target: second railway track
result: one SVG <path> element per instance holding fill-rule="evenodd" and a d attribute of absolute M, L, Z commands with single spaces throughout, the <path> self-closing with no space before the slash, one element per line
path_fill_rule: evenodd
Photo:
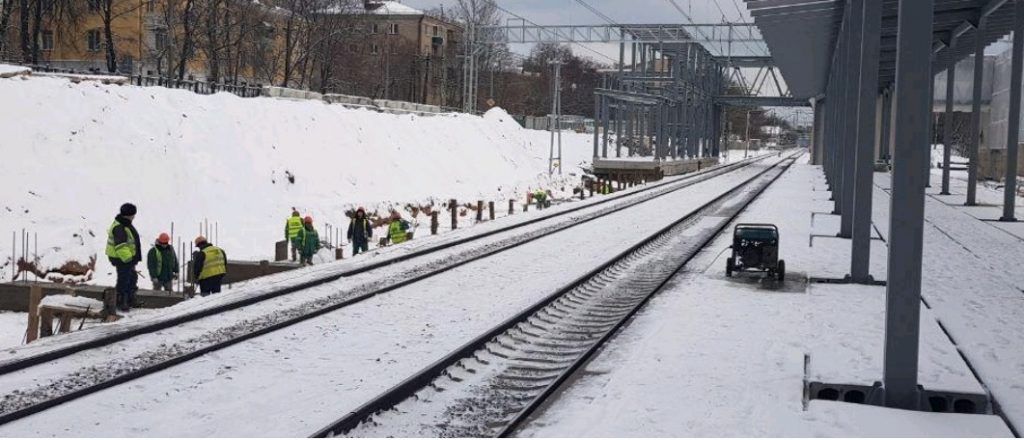
<path fill-rule="evenodd" d="M 786 170 L 794 159 L 789 159 L 768 169 L 697 209 L 602 266 L 453 352 L 444 358 L 318 432 L 313 436 L 398 437 L 485 437 L 510 435 L 652 297 L 700 250 L 713 240 L 735 217 Z"/>
<path fill-rule="evenodd" d="M 754 160 L 714 169 L 687 179 L 656 185 L 645 191 L 623 196 L 531 220 L 527 224 L 565 216 L 567 220 L 552 226 L 535 230 L 491 246 L 485 246 L 454 261 L 447 261 L 409 274 L 405 279 L 339 300 L 319 305 L 309 312 L 276 315 L 276 320 L 254 328 L 235 329 L 235 333 L 219 332 L 220 339 L 205 339 L 196 347 L 163 346 L 159 353 L 143 353 L 144 361 L 133 363 L 115 363 L 104 368 L 89 368 L 85 372 L 80 371 L 36 389 L 19 390 L 0 399 L 0 424 L 16 420 L 81 397 L 157 372 L 238 343 L 323 315 L 382 293 L 387 292 L 554 233 L 682 189 L 743 167 Z M 102 347 L 140 335 L 151 333 L 181 324 L 179 319 L 140 328 L 128 333 L 112 335 L 6 364 L 0 367 L 0 372 L 7 373 L 21 370 L 94 348 Z M 599 205 L 605 205 L 568 222 L 571 213 Z M 483 234 L 488 236 L 522 227 L 516 224 Z M 344 274 L 311 283 L 317 285 L 341 278 Z M 190 319 L 200 319 L 213 314 L 207 311 L 193 315 Z M 279 296 L 298 289 L 293 287 L 274 293 Z M 391 261 L 368 265 L 374 268 L 397 262 Z M 473 240 L 461 239 L 447 245 L 455 245 Z M 253 299 L 235 307 L 241 307 L 258 301 Z M 427 251 L 421 250 L 411 254 L 419 255 Z M 402 256 L 407 260 L 411 255 Z"/>

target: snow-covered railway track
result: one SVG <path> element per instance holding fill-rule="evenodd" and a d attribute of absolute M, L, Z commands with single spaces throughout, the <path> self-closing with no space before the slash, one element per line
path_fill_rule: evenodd
<path fill-rule="evenodd" d="M 168 344 L 125 360 L 115 360 L 74 370 L 61 377 L 48 376 L 33 387 L 16 388 L 0 398 L 0 424 L 11 422 L 59 405 L 169 368 L 231 346 L 329 313 L 389 291 L 395 290 L 566 229 L 571 228 L 734 171 L 761 160 L 755 159 L 710 169 L 690 177 L 654 185 L 648 188 L 565 210 L 520 223 L 423 249 L 268 293 L 113 334 L 0 364 L 0 372 L 5 375 L 30 369 L 36 366 L 43 368 L 85 351 L 103 349 L 138 336 L 153 334 L 169 328 L 255 304 L 263 301 L 323 285 L 350 276 L 420 257 L 456 246 L 467 245 L 498 234 L 523 230 L 521 234 L 491 243 L 485 243 L 456 257 L 421 265 L 408 271 L 403 278 L 381 282 L 315 302 L 310 306 L 278 311 L 266 319 L 240 326 L 226 326 L 183 344 Z M 546 221 L 550 222 L 531 229 L 526 226 Z"/>
<path fill-rule="evenodd" d="M 316 433 L 317 437 L 347 436 L 362 437 L 476 437 L 509 436 L 568 379 L 583 365 L 694 256 L 709 243 L 748 205 L 781 175 L 794 162 L 791 158 L 767 169 L 696 209 L 596 269 L 449 354 L 442 359 Z"/>

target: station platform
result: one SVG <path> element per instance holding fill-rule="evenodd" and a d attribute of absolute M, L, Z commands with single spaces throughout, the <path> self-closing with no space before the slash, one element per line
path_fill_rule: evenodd
<path fill-rule="evenodd" d="M 707 167 L 719 164 L 719 158 L 713 157 L 656 160 L 652 157 L 631 157 L 629 158 L 595 158 L 593 162 L 594 174 L 599 178 L 617 181 L 650 181 L 659 180 L 665 177 L 684 174 L 699 171 Z"/>
<path fill-rule="evenodd" d="M 984 221 L 985 208 L 967 208 L 946 202 L 929 190 L 926 215 L 919 382 L 925 389 L 990 395 L 1000 414 L 984 415 L 907 411 L 853 403 L 809 399 L 805 386 L 813 381 L 870 385 L 882 377 L 886 287 L 812 282 L 813 278 L 843 277 L 849 270 L 850 240 L 836 238 L 838 218 L 832 215 L 821 167 L 806 164 L 806 155 L 745 211 L 736 222 L 774 223 L 780 228 L 780 257 L 786 260 L 787 280 L 782 284 L 762 280 L 757 273 L 726 278 L 724 271 L 731 235 L 723 234 L 699 255 L 561 391 L 560 398 L 537 415 L 518 435 L 532 437 L 699 436 L 754 437 L 903 437 L 1013 437 L 1024 424 L 1024 322 L 1024 276 L 1014 255 L 1024 255 L 1024 242 L 1005 226 Z M 876 173 L 871 273 L 878 279 L 885 280 L 889 206 L 887 173 Z"/>

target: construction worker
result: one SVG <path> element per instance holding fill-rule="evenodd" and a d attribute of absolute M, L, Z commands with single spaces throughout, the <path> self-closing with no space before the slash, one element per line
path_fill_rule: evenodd
<path fill-rule="evenodd" d="M 393 244 L 400 244 L 408 240 L 407 233 L 410 224 L 401 218 L 400 214 L 396 211 L 392 211 L 391 220 L 389 227 L 389 241 Z"/>
<path fill-rule="evenodd" d="M 312 258 L 319 250 L 321 246 L 318 234 L 313 224 L 313 219 L 310 215 L 304 218 L 303 227 L 297 235 L 297 239 L 301 265 L 312 265 Z"/>
<path fill-rule="evenodd" d="M 543 209 L 547 207 L 547 196 L 548 196 L 547 192 L 541 189 L 536 189 L 533 194 L 533 198 L 536 204 L 538 210 Z"/>
<path fill-rule="evenodd" d="M 161 290 L 169 292 L 173 291 L 173 280 L 177 278 L 179 274 L 178 260 L 174 249 L 170 244 L 170 239 L 169 235 L 165 233 L 161 233 L 147 255 L 147 265 L 150 278 L 153 284 L 153 289 L 159 291 Z"/>
<path fill-rule="evenodd" d="M 195 239 L 195 244 L 198 248 L 193 255 L 193 274 L 199 285 L 201 297 L 216 293 L 220 293 L 222 280 L 226 274 L 226 267 L 227 261 L 225 252 L 221 249 L 209 243 L 205 237 L 200 236 Z"/>
<path fill-rule="evenodd" d="M 105 255 L 116 269 L 117 277 L 116 289 L 117 308 L 125 313 L 134 305 L 135 295 L 138 289 L 138 273 L 135 266 L 141 261 L 139 235 L 132 223 L 137 213 L 137 207 L 130 203 L 126 203 L 121 206 L 118 214 L 109 228 Z"/>
<path fill-rule="evenodd" d="M 368 244 L 373 234 L 373 229 L 365 213 L 364 209 L 361 207 L 357 209 L 354 217 L 351 221 L 347 233 L 347 238 L 353 245 L 353 256 L 357 255 L 361 252 L 368 252 Z"/>
<path fill-rule="evenodd" d="M 291 244 L 291 261 L 297 261 L 297 255 L 298 247 L 296 243 L 296 238 L 303 226 L 302 219 L 298 211 L 293 208 L 292 215 L 286 220 L 285 235 L 286 240 Z"/>

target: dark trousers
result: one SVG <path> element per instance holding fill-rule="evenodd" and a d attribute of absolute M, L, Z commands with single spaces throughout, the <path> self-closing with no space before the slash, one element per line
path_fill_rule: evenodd
<path fill-rule="evenodd" d="M 202 280 L 199 281 L 200 292 L 201 296 L 206 296 L 210 294 L 221 293 L 221 286 L 224 275 L 218 275 L 213 277 Z"/>
<path fill-rule="evenodd" d="M 355 239 L 352 243 L 353 247 L 352 255 L 354 256 L 359 254 L 361 252 L 368 252 L 368 240 L 364 240 L 360 241 Z"/>
<path fill-rule="evenodd" d="M 124 309 L 130 308 L 134 304 L 135 294 L 138 289 L 138 274 L 135 269 L 135 265 L 116 265 L 117 277 L 117 282 L 115 287 L 117 294 L 117 304 L 119 308 Z"/>
<path fill-rule="evenodd" d="M 157 279 L 153 279 L 153 290 L 158 291 L 162 291 L 173 292 L 173 281 L 171 280 L 162 281 Z"/>

